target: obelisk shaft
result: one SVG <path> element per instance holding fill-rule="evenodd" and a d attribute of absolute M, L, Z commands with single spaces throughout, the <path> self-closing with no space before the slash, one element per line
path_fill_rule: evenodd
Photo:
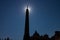
<path fill-rule="evenodd" d="M 25 27 L 24 38 L 23 40 L 29 40 L 29 12 L 28 7 L 27 5 L 26 14 L 25 23 Z"/>

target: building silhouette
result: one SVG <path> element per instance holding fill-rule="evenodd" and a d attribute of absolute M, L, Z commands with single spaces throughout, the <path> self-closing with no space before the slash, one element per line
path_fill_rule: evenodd
<path fill-rule="evenodd" d="M 56 31 L 54 37 L 53 35 L 50 39 L 49 37 L 46 33 L 44 36 L 40 36 L 38 32 L 36 30 L 35 32 L 31 37 L 29 34 L 29 12 L 28 5 L 26 11 L 26 15 L 25 18 L 26 16 L 25 21 L 25 27 L 23 40 L 60 40 L 60 31 Z"/>

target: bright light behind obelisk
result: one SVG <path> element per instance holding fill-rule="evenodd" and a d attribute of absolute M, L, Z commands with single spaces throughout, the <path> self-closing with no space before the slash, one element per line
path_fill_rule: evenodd
<path fill-rule="evenodd" d="M 31 11 L 31 9 L 28 5 L 28 9 L 30 13 Z M 26 13 L 27 5 L 24 9 Z"/>

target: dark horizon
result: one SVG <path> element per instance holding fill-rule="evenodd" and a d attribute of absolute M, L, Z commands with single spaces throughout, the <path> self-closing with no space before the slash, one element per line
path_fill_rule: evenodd
<path fill-rule="evenodd" d="M 54 35 L 55 31 L 60 31 L 60 0 L 31 0 L 29 1 L 29 6 L 31 7 L 31 11 L 29 17 L 30 18 L 29 21 L 30 23 L 29 23 L 29 26 L 30 26 L 30 36 L 32 36 L 36 29 L 38 33 L 41 35 L 48 34 L 50 38 L 52 36 Z M 27 5 L 27 0 L 0 0 L 0 38 L 10 37 L 13 38 L 14 40 L 22 40 L 23 39 L 23 35 L 24 35 L 24 27 L 25 27 L 25 11 L 24 11 L 25 6 Z M 15 39 L 14 39 L 15 38 Z"/>

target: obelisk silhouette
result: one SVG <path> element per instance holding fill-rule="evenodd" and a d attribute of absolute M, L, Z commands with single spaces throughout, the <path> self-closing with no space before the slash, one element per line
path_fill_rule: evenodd
<path fill-rule="evenodd" d="M 25 18 L 25 25 L 24 36 L 23 40 L 29 40 L 30 39 L 29 32 L 29 13 L 28 4 L 27 6 Z"/>

